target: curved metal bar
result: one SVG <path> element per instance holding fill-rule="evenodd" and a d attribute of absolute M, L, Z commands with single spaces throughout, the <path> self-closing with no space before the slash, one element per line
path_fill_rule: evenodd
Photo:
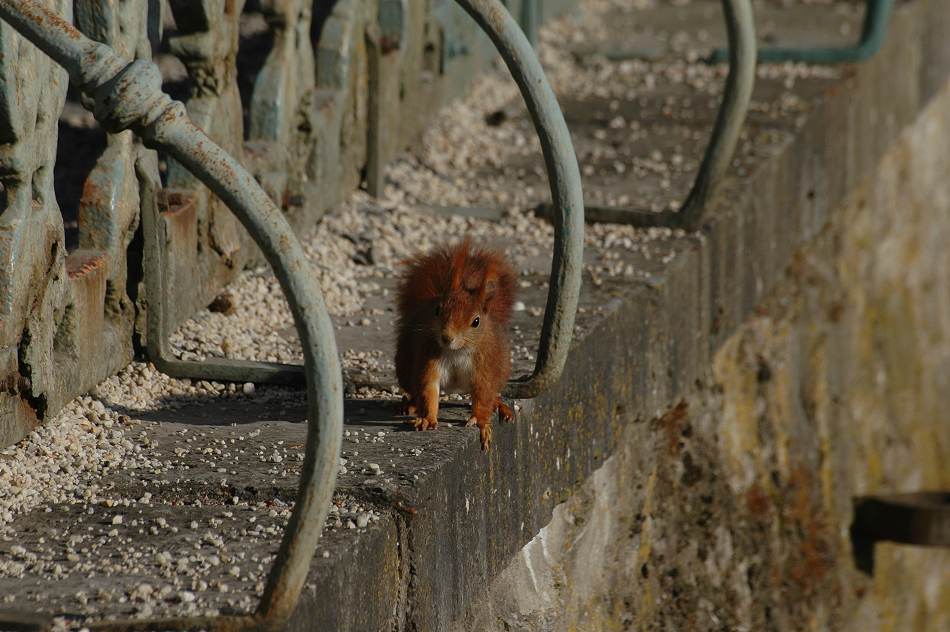
<path fill-rule="evenodd" d="M 131 129 L 143 138 L 147 146 L 163 150 L 177 159 L 220 196 L 251 234 L 275 272 L 288 299 L 303 348 L 308 391 L 308 428 L 306 450 L 297 500 L 257 611 L 251 615 L 203 620 L 185 619 L 131 624 L 134 629 L 239 629 L 247 627 L 274 629 L 282 626 L 292 613 L 303 586 L 327 514 L 334 484 L 342 435 L 342 379 L 331 322 L 318 285 L 309 273 L 307 258 L 285 218 L 251 176 L 235 159 L 218 147 L 189 120 L 182 105 L 161 92 L 162 79 L 156 65 L 143 61 L 126 62 L 107 46 L 92 41 L 59 16 L 34 0 L 0 0 L 0 17 L 66 69 L 85 94 L 95 96 L 94 115 L 109 132 Z M 125 624 L 106 624 L 106 628 L 130 628 Z"/>
<path fill-rule="evenodd" d="M 855 63 L 867 60 L 876 54 L 882 46 L 885 39 L 890 17 L 894 4 L 894 0 L 866 0 L 866 11 L 859 43 L 849 47 L 819 48 L 812 49 L 802 48 L 762 48 L 758 54 L 758 61 L 763 63 L 798 62 L 821 64 Z M 709 59 L 713 62 L 723 61 L 726 57 L 727 51 L 718 48 Z"/>
<path fill-rule="evenodd" d="M 722 103 L 718 112 L 714 129 L 692 188 L 684 204 L 676 211 L 652 212 L 629 208 L 598 206 L 587 206 L 589 221 L 620 223 L 643 227 L 666 227 L 693 230 L 698 226 L 709 199 L 715 192 L 731 163 L 747 113 L 755 81 L 756 57 L 755 27 L 751 0 L 721 0 L 726 23 L 729 45 L 729 70 Z"/>
<path fill-rule="evenodd" d="M 505 395 L 517 398 L 533 398 L 559 379 L 565 365 L 571 342 L 579 297 L 583 264 L 584 208 L 580 173 L 570 135 L 564 117 L 533 48 L 517 22 L 499 0 L 456 0 L 463 9 L 470 14 L 491 39 L 500 53 L 520 90 L 530 113 L 540 140 L 552 195 L 554 211 L 555 242 L 548 297 L 535 369 L 533 375 L 510 381 Z"/>

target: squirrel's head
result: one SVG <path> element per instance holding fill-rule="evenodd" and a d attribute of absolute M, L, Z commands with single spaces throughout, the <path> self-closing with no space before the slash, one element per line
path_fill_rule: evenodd
<path fill-rule="evenodd" d="M 484 336 L 495 334 L 506 327 L 510 317 L 515 288 L 515 276 L 510 266 L 500 254 L 471 246 L 470 241 L 466 238 L 461 244 L 437 250 L 431 254 L 412 261 L 400 292 L 400 305 L 402 315 L 419 309 L 425 312 L 431 325 L 430 332 L 441 348 L 448 350 L 475 349 Z"/>

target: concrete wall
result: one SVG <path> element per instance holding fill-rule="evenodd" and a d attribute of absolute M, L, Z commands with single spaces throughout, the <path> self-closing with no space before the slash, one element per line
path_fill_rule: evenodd
<path fill-rule="evenodd" d="M 950 89 L 948 85 L 904 133 L 818 237 L 798 252 L 784 278 L 745 324 L 720 347 L 702 385 L 662 417 L 629 424 L 617 449 L 492 583 L 489 596 L 455 627 L 459 630 L 814 630 L 950 630 L 950 551 L 878 544 L 873 577 L 856 570 L 849 538 L 853 498 L 862 494 L 950 488 L 950 338 L 950 144 Z"/>

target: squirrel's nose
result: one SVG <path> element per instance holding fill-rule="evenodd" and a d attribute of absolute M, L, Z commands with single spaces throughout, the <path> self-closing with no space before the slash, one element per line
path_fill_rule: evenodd
<path fill-rule="evenodd" d="M 441 339 L 443 346 L 449 346 L 453 340 L 453 337 L 446 333 L 442 333 L 441 335 Z"/>

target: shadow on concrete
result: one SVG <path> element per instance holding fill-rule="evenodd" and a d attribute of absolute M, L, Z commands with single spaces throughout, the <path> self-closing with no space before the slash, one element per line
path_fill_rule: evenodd
<path fill-rule="evenodd" d="M 282 390 L 278 391 L 268 390 L 259 397 L 217 397 L 191 398 L 186 402 L 173 398 L 163 399 L 157 408 L 144 410 L 131 408 L 105 400 L 103 402 L 109 409 L 137 420 L 200 426 L 220 426 L 243 425 L 265 422 L 305 423 L 307 415 L 306 399 L 301 392 Z M 346 399 L 344 403 L 345 425 L 366 428 L 386 428 L 413 431 L 406 423 L 408 416 L 400 414 L 399 407 L 400 401 L 395 399 Z M 468 417 L 469 403 L 452 401 L 440 403 L 440 422 L 452 424 Z"/>

